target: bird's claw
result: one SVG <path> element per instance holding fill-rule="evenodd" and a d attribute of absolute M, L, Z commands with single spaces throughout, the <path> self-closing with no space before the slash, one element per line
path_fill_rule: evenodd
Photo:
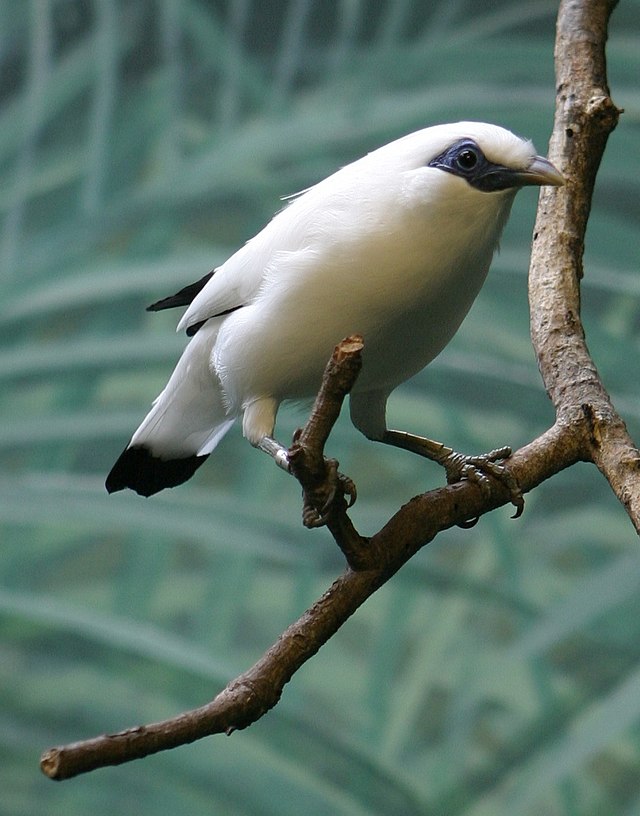
<path fill-rule="evenodd" d="M 326 459 L 326 480 L 315 491 L 303 491 L 303 505 L 302 516 L 304 526 L 308 528 L 317 528 L 325 525 L 336 501 L 347 497 L 347 509 L 353 506 L 357 498 L 356 486 L 353 480 L 338 471 L 338 462 L 334 459 Z"/>
<path fill-rule="evenodd" d="M 491 487 L 490 476 L 499 482 L 509 491 L 511 503 L 515 506 L 516 510 L 512 518 L 517 518 L 521 516 L 524 509 L 524 500 L 521 488 L 517 481 L 507 466 L 500 463 L 511 455 L 511 447 L 502 447 L 478 456 L 469 456 L 452 451 L 444 462 L 448 484 L 452 484 L 459 481 L 466 480 L 478 485 L 485 496 L 489 496 Z M 460 524 L 461 527 L 471 527 L 477 522 L 476 518 Z"/>

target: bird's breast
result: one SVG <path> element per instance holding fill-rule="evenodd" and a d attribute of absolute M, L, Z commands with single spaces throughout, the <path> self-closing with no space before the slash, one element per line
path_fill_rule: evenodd
<path fill-rule="evenodd" d="M 391 213 L 375 221 L 337 224 L 335 232 L 310 235 L 308 245 L 297 251 L 277 253 L 265 275 L 265 284 L 253 303 L 229 315 L 221 329 L 212 361 L 231 403 L 239 406 L 258 396 L 272 395 L 279 399 L 312 397 L 319 385 L 322 371 L 335 345 L 348 334 L 362 333 L 366 345 L 363 367 L 357 389 L 393 388 L 428 364 L 450 340 L 470 307 L 484 281 L 498 237 L 482 224 L 453 230 L 436 217 L 418 218 L 414 212 L 403 218 Z"/>

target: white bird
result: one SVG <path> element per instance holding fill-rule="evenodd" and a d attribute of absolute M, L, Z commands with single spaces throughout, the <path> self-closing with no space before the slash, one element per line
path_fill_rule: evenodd
<path fill-rule="evenodd" d="M 464 457 L 426 438 L 387 429 L 385 414 L 388 396 L 399 385 L 431 362 L 452 338 L 482 287 L 517 190 L 526 185 L 562 185 L 562 176 L 547 159 L 537 156 L 531 143 L 500 127 L 479 122 L 462 122 L 425 128 L 383 146 L 296 196 L 261 231 L 217 269 L 176 294 L 148 307 L 152 310 L 189 305 L 177 327 L 192 336 L 169 381 L 107 477 L 106 486 L 109 493 L 129 487 L 145 497 L 188 480 L 240 416 L 245 437 L 287 469 L 286 449 L 274 440 L 275 418 L 281 401 L 311 399 L 318 390 L 324 368 L 336 344 L 347 335 L 360 334 L 364 339 L 363 367 L 349 398 L 352 423 L 368 438 L 409 449 L 445 465 L 449 481 L 467 475 L 481 457 Z"/>

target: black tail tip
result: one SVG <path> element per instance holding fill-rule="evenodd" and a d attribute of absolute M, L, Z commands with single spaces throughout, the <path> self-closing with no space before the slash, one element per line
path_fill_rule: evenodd
<path fill-rule="evenodd" d="M 188 480 L 209 456 L 207 455 L 199 456 L 195 455 L 183 458 L 165 460 L 153 455 L 149 449 L 143 446 L 134 446 L 125 449 L 114 465 L 106 479 L 105 486 L 109 494 L 128 488 L 143 496 L 148 497 L 166 488 L 172 488 Z"/>

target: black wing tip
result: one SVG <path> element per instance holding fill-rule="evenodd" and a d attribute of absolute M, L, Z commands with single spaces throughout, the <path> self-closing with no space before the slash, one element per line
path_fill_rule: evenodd
<path fill-rule="evenodd" d="M 189 305 L 210 279 L 213 275 L 215 270 L 209 272 L 199 280 L 185 287 L 173 295 L 166 297 L 147 306 L 145 311 L 159 311 Z"/>
<path fill-rule="evenodd" d="M 164 460 L 153 455 L 149 449 L 143 446 L 134 446 L 125 449 L 118 459 L 107 477 L 105 486 L 109 494 L 128 488 L 145 497 L 151 496 L 166 488 L 171 488 L 183 483 L 189 479 L 208 457 L 208 455 L 199 456 L 195 455 L 183 458 Z"/>
<path fill-rule="evenodd" d="M 207 321 L 203 320 L 189 326 L 186 330 L 187 336 L 191 337 L 195 335 L 202 327 Z"/>

